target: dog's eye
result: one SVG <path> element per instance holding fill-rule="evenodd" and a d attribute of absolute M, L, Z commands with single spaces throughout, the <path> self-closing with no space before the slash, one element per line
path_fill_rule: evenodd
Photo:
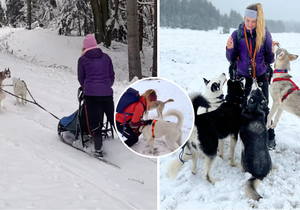
<path fill-rule="evenodd" d="M 252 103 L 255 101 L 253 100 L 255 99 L 251 98 L 248 100 Z"/>

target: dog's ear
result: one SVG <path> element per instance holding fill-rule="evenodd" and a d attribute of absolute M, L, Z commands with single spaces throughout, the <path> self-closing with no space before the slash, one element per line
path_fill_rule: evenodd
<path fill-rule="evenodd" d="M 298 58 L 298 55 L 290 54 L 289 57 L 289 61 L 292 61 Z"/>
<path fill-rule="evenodd" d="M 206 86 L 210 81 L 204 78 L 203 79 Z"/>

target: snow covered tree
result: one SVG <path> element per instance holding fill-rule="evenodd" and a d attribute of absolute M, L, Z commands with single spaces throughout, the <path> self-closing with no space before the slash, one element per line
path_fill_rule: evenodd
<path fill-rule="evenodd" d="M 105 37 L 106 33 L 106 23 L 109 18 L 108 4 L 108 0 L 91 0 L 91 3 L 94 19 L 95 37 L 98 43 L 104 42 Z"/>

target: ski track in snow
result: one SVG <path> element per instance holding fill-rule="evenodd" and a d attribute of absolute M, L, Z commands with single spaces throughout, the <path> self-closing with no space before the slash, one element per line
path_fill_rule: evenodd
<path fill-rule="evenodd" d="M 157 203 L 157 161 L 139 156 L 128 150 L 118 138 L 104 140 L 104 149 L 109 160 L 119 165 L 122 169 L 117 169 L 75 149 L 61 142 L 57 134 L 57 128 L 58 120 L 37 106 L 31 103 L 14 105 L 15 97 L 6 94 L 6 98 L 2 102 L 2 106 L 0 110 L 0 169 L 1 173 L 0 186 L 0 209 L 141 209 L 156 209 Z M 0 35 L 1 45 L 0 70 L 9 67 L 11 71 L 12 77 L 18 77 L 25 81 L 29 90 L 37 102 L 43 107 L 60 118 L 71 114 L 78 108 L 77 91 L 79 84 L 76 77 L 76 66 L 82 43 L 83 37 L 74 37 L 74 43 L 69 42 L 70 37 L 58 36 L 52 32 L 44 30 L 35 30 L 29 31 L 18 29 L 0 29 Z M 126 66 L 127 51 L 122 45 L 118 52 L 105 49 L 111 55 L 114 62 L 117 77 L 114 87 L 114 102 L 128 85 L 126 71 L 117 67 Z M 3 45 L 6 41 L 13 52 L 11 56 L 3 50 Z M 12 79 L 5 79 L 3 85 L 12 85 Z M 11 86 L 4 86 L 5 91 L 14 92 Z M 67 67 L 59 68 L 46 67 L 54 64 Z M 36 46 L 30 46 L 29 38 L 36 42 Z M 53 53 L 52 64 L 48 56 Z M 23 56 L 27 53 L 37 57 Z M 28 93 L 27 98 L 31 100 Z"/>

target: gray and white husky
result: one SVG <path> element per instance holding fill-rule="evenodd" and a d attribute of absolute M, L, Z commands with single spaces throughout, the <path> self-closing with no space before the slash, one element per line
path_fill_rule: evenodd
<path fill-rule="evenodd" d="M 253 82 L 251 91 L 247 99 L 246 105 L 243 108 L 241 118 L 240 137 L 242 141 L 243 145 L 242 154 L 242 166 L 244 171 L 248 172 L 253 176 L 245 183 L 245 192 L 248 197 L 254 200 L 258 200 L 263 197 L 261 197 L 256 190 L 259 183 L 261 181 L 268 175 L 272 167 L 272 163 L 268 148 L 268 133 L 266 128 L 265 117 L 265 110 L 267 106 L 267 101 L 262 91 L 258 86 L 256 82 Z"/>
<path fill-rule="evenodd" d="M 273 100 L 273 104 L 267 119 L 267 128 L 275 128 L 283 111 L 284 110 L 289 112 L 299 117 L 300 119 L 300 93 L 299 89 L 296 85 L 291 79 L 293 77 L 289 73 L 291 70 L 290 66 L 290 62 L 298 58 L 298 55 L 290 54 L 286 49 L 282 48 L 278 45 L 276 47 L 274 71 L 273 81 L 270 87 L 270 93 Z M 276 115 L 273 124 L 271 125 L 272 116 L 276 113 Z"/>

